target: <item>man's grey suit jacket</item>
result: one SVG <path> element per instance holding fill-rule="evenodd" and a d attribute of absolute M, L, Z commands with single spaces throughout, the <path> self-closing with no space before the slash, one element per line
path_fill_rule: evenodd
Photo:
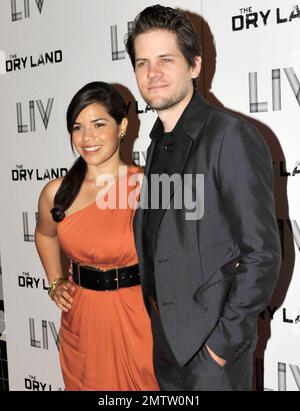
<path fill-rule="evenodd" d="M 198 220 L 186 220 L 187 209 L 174 209 L 174 198 L 180 184 L 170 192 L 170 208 L 162 211 L 154 232 L 153 249 L 157 297 L 162 324 L 169 343 L 179 364 L 183 367 L 205 343 L 217 354 L 228 361 L 233 361 L 245 350 L 255 348 L 257 337 L 256 325 L 258 314 L 267 306 L 275 286 L 280 269 L 281 251 L 273 197 L 273 169 L 271 157 L 263 138 L 252 125 L 239 118 L 210 106 L 196 91 L 179 121 L 179 132 L 183 147 L 172 165 L 172 172 L 181 174 L 204 174 L 204 216 Z M 144 207 L 147 189 L 143 182 L 139 205 L 134 220 L 135 239 L 143 286 L 145 277 L 145 270 L 142 231 Z M 155 145 L 154 138 L 148 149 L 144 179 L 148 176 Z M 151 134 L 155 135 L 162 128 L 157 119 Z M 144 300 L 149 313 L 150 307 L 145 288 L 143 287 Z M 195 195 L 197 188 L 194 181 L 193 189 Z"/>

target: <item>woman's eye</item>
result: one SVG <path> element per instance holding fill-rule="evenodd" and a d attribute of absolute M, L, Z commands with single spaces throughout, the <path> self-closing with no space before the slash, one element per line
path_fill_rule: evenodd
<path fill-rule="evenodd" d="M 81 127 L 79 126 L 73 126 L 73 131 L 79 131 Z"/>
<path fill-rule="evenodd" d="M 102 127 L 106 124 L 102 123 L 95 123 L 95 127 L 98 128 Z"/>

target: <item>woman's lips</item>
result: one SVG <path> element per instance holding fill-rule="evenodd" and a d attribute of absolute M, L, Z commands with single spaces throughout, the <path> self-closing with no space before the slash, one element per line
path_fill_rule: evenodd
<path fill-rule="evenodd" d="M 93 155 L 94 154 L 101 149 L 102 146 L 98 145 L 94 145 L 96 146 L 83 147 L 84 152 L 89 155 Z"/>

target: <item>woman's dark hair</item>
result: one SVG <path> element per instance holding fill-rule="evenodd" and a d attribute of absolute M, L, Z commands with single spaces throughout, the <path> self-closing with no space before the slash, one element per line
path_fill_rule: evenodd
<path fill-rule="evenodd" d="M 150 31 L 160 29 L 169 31 L 176 34 L 179 47 L 182 53 L 190 67 L 194 67 L 195 63 L 194 59 L 198 56 L 202 56 L 202 50 L 198 35 L 191 21 L 183 11 L 179 9 L 175 9 L 159 5 L 156 5 L 145 8 L 135 19 L 132 28 L 128 33 L 125 39 L 125 45 L 134 69 L 135 67 L 135 52 L 134 43 L 137 36 Z M 197 86 L 198 79 L 193 79 L 194 88 L 198 87 Z"/>
<path fill-rule="evenodd" d="M 81 111 L 89 105 L 94 103 L 98 103 L 103 106 L 111 117 L 113 117 L 119 126 L 123 118 L 127 116 L 127 108 L 119 92 L 110 84 L 103 82 L 91 82 L 86 85 L 77 92 L 72 99 L 67 110 L 67 128 L 70 135 L 72 149 L 73 151 L 72 140 L 72 133 L 74 124 Z M 54 198 L 54 206 L 51 211 L 54 221 L 59 222 L 63 220 L 65 216 L 65 211 L 71 206 L 78 194 L 85 177 L 87 169 L 85 161 L 79 156 L 65 176 Z"/>

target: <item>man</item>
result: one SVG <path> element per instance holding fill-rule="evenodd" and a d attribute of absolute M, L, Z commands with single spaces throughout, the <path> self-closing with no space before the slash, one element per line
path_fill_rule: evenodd
<path fill-rule="evenodd" d="M 157 111 L 158 118 L 151 132 L 152 141 L 148 149 L 144 181 L 141 193 L 141 206 L 137 211 L 134 222 L 136 245 L 139 258 L 145 304 L 151 317 L 154 340 L 154 365 L 157 378 L 162 390 L 251 390 L 252 356 L 257 340 L 256 324 L 257 316 L 268 304 L 276 282 L 280 266 L 280 243 L 274 209 L 272 163 L 269 152 L 262 138 L 254 127 L 238 118 L 212 107 L 194 90 L 201 68 L 201 50 L 196 32 L 188 18 L 181 11 L 157 5 L 146 8 L 135 19 L 133 30 L 127 36 L 126 47 L 132 62 L 140 92 L 147 103 Z M 190 189 L 195 197 L 201 192 L 200 180 L 193 181 L 190 188 L 183 178 L 189 175 L 195 176 L 204 175 L 204 215 L 188 216 L 188 206 L 176 207 L 177 193 L 179 189 L 186 195 Z M 157 210 L 153 205 L 155 175 L 181 175 L 183 183 L 175 183 L 166 206 L 160 197 Z M 161 197 L 165 192 L 165 187 L 160 186 Z"/>

